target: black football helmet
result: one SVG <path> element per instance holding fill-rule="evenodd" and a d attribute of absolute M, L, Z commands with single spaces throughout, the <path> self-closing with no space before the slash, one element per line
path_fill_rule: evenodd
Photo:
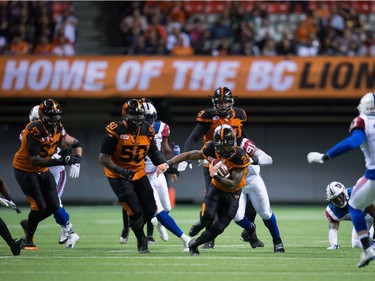
<path fill-rule="evenodd" d="M 213 95 L 211 97 L 213 105 L 213 107 L 217 114 L 221 116 L 226 116 L 232 110 L 234 102 L 234 98 L 230 89 L 226 87 L 220 87 L 215 90 Z"/>
<path fill-rule="evenodd" d="M 131 99 L 127 101 L 126 101 L 122 109 L 122 116 L 124 120 L 125 120 L 127 124 L 135 128 L 136 128 L 142 125 L 142 124 L 145 119 L 145 110 L 143 105 L 141 101 L 137 99 Z"/>
<path fill-rule="evenodd" d="M 213 141 L 215 148 L 216 152 L 218 153 L 220 157 L 225 158 L 229 158 L 234 152 L 236 144 L 236 136 L 235 132 L 231 126 L 226 124 L 222 125 L 220 125 L 216 128 L 214 132 Z"/>
<path fill-rule="evenodd" d="M 38 111 L 39 117 L 42 121 L 45 126 L 52 127 L 57 125 L 60 121 L 63 114 L 63 112 L 59 103 L 53 99 L 47 99 L 45 100 L 40 103 Z"/>

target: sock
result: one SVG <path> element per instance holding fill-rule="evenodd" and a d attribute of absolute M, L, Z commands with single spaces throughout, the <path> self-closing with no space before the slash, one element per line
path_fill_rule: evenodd
<path fill-rule="evenodd" d="M 26 236 L 27 241 L 30 242 L 32 241 L 34 235 L 36 230 L 39 223 L 51 215 L 52 215 L 52 211 L 48 209 L 41 211 L 30 210 L 28 218 L 28 230 Z"/>
<path fill-rule="evenodd" d="M 147 236 L 153 236 L 154 229 L 154 225 L 150 222 L 152 221 L 148 221 L 147 224 Z"/>
<path fill-rule="evenodd" d="M 10 247 L 11 245 L 11 244 L 13 241 L 12 235 L 11 235 L 7 226 L 4 221 L 0 218 L 0 235 L 6 242 Z"/>
<path fill-rule="evenodd" d="M 357 233 L 364 231 L 367 233 L 364 235 L 359 235 L 359 239 L 361 242 L 364 250 L 365 250 L 370 247 L 369 237 L 368 237 L 366 221 L 362 211 L 352 208 L 349 204 L 349 211 L 351 218 L 352 222 Z"/>
<path fill-rule="evenodd" d="M 191 238 L 185 234 L 184 233 L 179 237 L 183 242 L 187 242 L 191 240 Z"/>
<path fill-rule="evenodd" d="M 248 232 L 250 233 L 250 232 L 254 231 L 254 227 L 255 227 L 253 223 L 248 219 L 246 215 L 245 215 L 243 219 L 239 221 L 236 221 L 235 223 L 243 228 Z"/>
<path fill-rule="evenodd" d="M 129 228 L 129 218 L 125 210 L 125 209 L 122 208 L 122 213 L 123 225 L 123 229 Z"/>
<path fill-rule="evenodd" d="M 69 222 L 69 215 L 63 207 L 59 207 L 57 211 L 53 214 L 55 220 L 59 225 L 64 226 Z"/>
<path fill-rule="evenodd" d="M 176 236 L 180 238 L 183 233 L 183 232 L 178 226 L 174 220 L 167 212 L 163 211 L 160 212 L 160 213 L 155 216 L 162 225 Z"/>
<path fill-rule="evenodd" d="M 361 231 L 366 231 L 367 233 L 367 225 L 362 211 L 352 208 L 349 204 L 349 211 L 351 218 L 353 224 L 357 233 Z"/>
<path fill-rule="evenodd" d="M 274 241 L 280 239 L 280 235 L 279 230 L 277 224 L 275 215 L 272 212 L 271 218 L 267 220 L 263 220 L 263 221 L 265 225 L 268 229 Z"/>

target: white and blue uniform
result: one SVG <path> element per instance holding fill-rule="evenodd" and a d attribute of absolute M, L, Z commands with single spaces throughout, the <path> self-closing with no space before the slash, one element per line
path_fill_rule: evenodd
<path fill-rule="evenodd" d="M 336 157 L 346 152 L 354 149 L 360 146 L 361 149 L 365 158 L 365 163 L 366 169 L 364 174 L 357 182 L 354 187 L 349 200 L 349 205 L 353 208 L 348 210 L 352 213 L 352 209 L 358 210 L 363 212 L 365 208 L 372 204 L 375 199 L 375 116 L 361 114 L 352 121 L 350 127 L 349 131 L 351 135 L 343 140 L 327 151 L 327 155 L 331 158 Z M 365 220 L 361 219 L 356 222 L 356 220 L 352 221 L 357 232 L 367 230 L 367 226 Z"/>
<path fill-rule="evenodd" d="M 154 192 L 154 195 L 157 206 L 157 210 L 155 215 L 159 223 L 174 234 L 176 236 L 180 238 L 184 244 L 184 251 L 188 251 L 187 245 L 190 240 L 190 238 L 181 230 L 172 217 L 168 214 L 172 209 L 168 190 L 168 186 L 165 175 L 163 174 L 156 176 L 156 172 L 157 168 L 152 162 L 150 158 L 146 155 L 145 168 L 146 173 Z M 156 120 L 153 125 L 155 132 L 154 140 L 159 150 L 161 150 L 162 144 L 164 141 L 168 141 L 168 138 L 170 134 L 170 130 L 169 126 L 165 123 L 161 121 Z"/>
<path fill-rule="evenodd" d="M 347 204 L 342 208 L 340 208 L 336 206 L 331 203 L 329 203 L 326 208 L 325 210 L 325 214 L 329 222 L 334 223 L 339 223 L 342 221 L 351 221 L 351 218 L 349 210 L 349 205 Z M 354 228 L 353 227 L 352 235 L 352 239 L 351 243 L 353 248 L 357 247 L 361 247 L 361 243 L 360 242 L 357 234 Z M 365 217 L 366 221 L 367 227 L 371 234 L 372 236 L 373 230 L 372 228 L 373 224 L 373 218 L 368 214 L 364 212 Z M 336 245 L 338 244 L 337 237 L 337 233 L 334 238 L 330 237 L 329 238 L 331 246 L 332 244 Z M 348 188 L 347 192 L 350 199 L 352 192 L 353 188 Z M 335 240 L 336 241 L 331 241 L 331 240 Z"/>
<path fill-rule="evenodd" d="M 164 210 L 167 212 L 171 212 L 171 205 L 168 190 L 168 185 L 164 174 L 160 174 L 159 176 L 156 176 L 156 171 L 157 167 L 153 164 L 150 158 L 146 155 L 145 166 L 145 170 L 148 178 L 154 191 L 154 196 L 156 201 L 157 207 L 156 215 L 160 213 L 160 212 Z M 170 129 L 168 125 L 161 121 L 155 121 L 153 126 L 155 131 L 155 135 L 154 140 L 159 150 L 161 150 L 161 145 L 164 140 L 169 137 L 170 133 Z"/>
<path fill-rule="evenodd" d="M 246 186 L 242 190 L 240 198 L 238 210 L 234 220 L 237 224 L 242 221 L 245 215 L 247 198 L 250 199 L 256 211 L 262 219 L 265 225 L 268 229 L 274 241 L 280 239 L 280 234 L 277 223 L 276 217 L 272 211 L 266 186 L 260 174 L 260 165 L 271 165 L 273 162 L 272 157 L 267 154 L 263 151 L 255 146 L 255 145 L 251 140 L 244 138 L 241 142 L 240 147 L 244 149 L 251 157 L 259 157 L 259 165 L 249 165 L 247 169 L 246 179 Z"/>

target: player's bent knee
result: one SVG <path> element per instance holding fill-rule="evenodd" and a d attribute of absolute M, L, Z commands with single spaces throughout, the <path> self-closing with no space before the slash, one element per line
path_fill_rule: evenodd
<path fill-rule="evenodd" d="M 240 221 L 244 218 L 244 214 L 236 214 L 235 218 L 233 219 L 235 223 L 236 222 Z"/>
<path fill-rule="evenodd" d="M 260 217 L 264 220 L 268 220 L 272 217 L 272 213 L 270 212 L 262 212 L 258 213 Z"/>

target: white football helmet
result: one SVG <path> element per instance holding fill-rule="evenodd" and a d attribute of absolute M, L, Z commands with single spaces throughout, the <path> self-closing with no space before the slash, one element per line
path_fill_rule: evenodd
<path fill-rule="evenodd" d="M 335 181 L 334 181 L 329 184 L 328 185 L 326 189 L 326 196 L 327 200 L 335 206 L 339 208 L 342 208 L 346 206 L 349 199 L 349 196 L 345 187 L 342 183 Z"/>
<path fill-rule="evenodd" d="M 34 106 L 30 111 L 29 116 L 30 123 L 32 121 L 34 121 L 40 119 L 39 114 L 39 105 Z"/>
<path fill-rule="evenodd" d="M 373 115 L 375 115 L 375 93 L 370 92 L 370 93 L 365 94 L 361 99 L 359 104 L 357 108 L 360 114 Z"/>
<path fill-rule="evenodd" d="M 147 101 L 148 102 L 144 102 L 143 105 L 145 109 L 145 117 L 146 121 L 150 123 L 150 124 L 154 124 L 154 123 L 157 119 L 157 113 L 156 109 L 152 103 Z"/>

